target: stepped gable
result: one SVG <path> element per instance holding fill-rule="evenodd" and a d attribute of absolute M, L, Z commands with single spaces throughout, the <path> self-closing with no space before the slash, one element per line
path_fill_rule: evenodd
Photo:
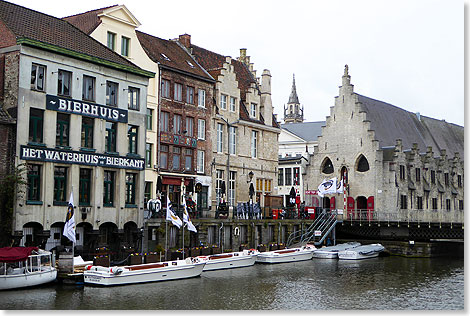
<path fill-rule="evenodd" d="M 136 31 L 137 36 L 141 45 L 148 56 L 151 60 L 168 68 L 176 69 L 196 76 L 204 80 L 215 81 L 203 68 L 201 68 L 198 64 L 187 52 L 182 46 L 175 41 L 171 40 L 166 40 L 138 31 Z"/>
<path fill-rule="evenodd" d="M 439 120 L 412 113 L 390 104 L 361 95 L 356 93 L 358 100 L 362 105 L 366 112 L 367 118 L 371 125 L 371 129 L 375 131 L 376 138 L 379 142 L 380 147 L 394 146 L 397 139 L 402 139 L 403 149 L 411 149 L 414 142 L 417 143 L 421 153 L 425 152 L 427 147 L 431 146 L 436 157 L 440 155 L 440 150 L 445 149 L 449 158 L 454 156 L 454 152 L 459 152 L 462 161 L 464 157 L 464 127 L 449 123 L 443 120 Z"/>
<path fill-rule="evenodd" d="M 85 33 L 89 35 L 99 26 L 102 22 L 98 15 L 104 12 L 104 10 L 114 7 L 116 7 L 119 5 L 114 5 L 102 8 L 70 16 L 62 18 L 81 30 Z"/>
<path fill-rule="evenodd" d="M 322 126 L 326 126 L 326 121 L 319 121 L 315 122 L 311 122 L 293 123 L 282 124 L 281 127 L 286 130 L 307 141 L 314 141 L 318 140 L 318 138 L 322 133 Z"/>

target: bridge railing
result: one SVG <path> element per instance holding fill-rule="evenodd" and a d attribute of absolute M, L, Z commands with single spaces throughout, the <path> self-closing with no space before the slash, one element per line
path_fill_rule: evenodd
<path fill-rule="evenodd" d="M 410 223 L 408 222 L 427 223 L 464 223 L 464 212 L 460 210 L 449 211 L 445 210 L 414 210 L 394 209 L 396 210 L 386 212 L 378 210 L 373 210 L 359 209 L 357 210 L 344 211 L 343 216 L 344 220 L 364 222 L 374 222 L 378 221 L 387 222 L 403 222 Z"/>

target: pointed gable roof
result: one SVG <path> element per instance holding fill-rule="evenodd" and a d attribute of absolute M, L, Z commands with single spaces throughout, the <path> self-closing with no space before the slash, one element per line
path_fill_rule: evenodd
<path fill-rule="evenodd" d="M 291 93 L 289 97 L 288 105 L 289 104 L 299 104 L 299 100 L 297 95 L 295 81 L 295 73 L 293 76 L 293 81 Z"/>
<path fill-rule="evenodd" d="M 98 16 L 101 14 L 107 9 L 115 7 L 118 7 L 118 5 L 114 5 L 112 6 L 106 7 L 89 11 L 82 13 L 62 18 L 72 24 L 83 31 L 85 33 L 89 35 L 101 24 L 101 20 Z"/>

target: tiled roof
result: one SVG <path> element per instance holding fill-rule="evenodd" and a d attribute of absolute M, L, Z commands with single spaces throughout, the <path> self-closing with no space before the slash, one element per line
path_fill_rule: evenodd
<path fill-rule="evenodd" d="M 397 138 L 402 140 L 403 149 L 411 149 L 413 143 L 417 143 L 421 153 L 426 152 L 427 147 L 431 146 L 435 156 L 440 156 L 440 150 L 445 149 L 448 157 L 453 157 L 455 152 L 459 152 L 462 160 L 464 159 L 464 127 L 449 123 L 443 120 L 439 120 L 423 116 L 422 115 L 418 118 L 417 114 L 409 112 L 393 105 L 357 94 L 358 98 L 366 112 L 367 118 L 371 123 L 371 129 L 375 131 L 376 138 L 379 142 L 380 147 L 395 146 Z"/>
<path fill-rule="evenodd" d="M 138 31 L 136 31 L 137 36 L 145 52 L 151 60 L 164 66 L 198 76 L 199 77 L 206 80 L 214 81 L 214 79 L 201 67 L 193 59 L 191 55 L 178 43 L 172 40 L 166 40 Z"/>
<path fill-rule="evenodd" d="M 318 140 L 318 137 L 321 136 L 322 131 L 321 127 L 326 125 L 326 121 L 318 121 L 316 122 L 289 123 L 283 124 L 282 123 L 281 128 L 286 130 L 292 133 L 306 141 L 314 141 Z"/>
<path fill-rule="evenodd" d="M 89 56 L 88 60 L 95 58 L 96 62 L 103 60 L 123 66 L 127 69 L 138 70 L 143 70 L 138 67 L 123 57 L 109 49 L 70 23 L 64 20 L 4 1 L 0 1 L 0 23 L 6 27 L 2 27 L 2 39 L 0 39 L 0 47 L 9 47 L 17 44 L 16 40 L 20 38 L 26 38 L 38 43 L 48 49 L 58 48 L 66 50 L 60 51 L 66 55 L 68 52 L 79 53 L 75 56 Z M 34 45 L 30 41 L 29 45 Z"/>
<path fill-rule="evenodd" d="M 84 32 L 89 35 L 101 24 L 101 19 L 97 16 L 102 12 L 107 9 L 118 6 L 119 5 L 113 5 L 111 6 L 90 11 L 62 18 L 71 23 L 75 26 L 80 29 Z"/>

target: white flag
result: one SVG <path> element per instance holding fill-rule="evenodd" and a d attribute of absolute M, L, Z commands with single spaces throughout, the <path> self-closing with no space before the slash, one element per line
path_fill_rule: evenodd
<path fill-rule="evenodd" d="M 336 193 L 343 193 L 344 189 L 343 180 L 342 178 L 337 184 Z"/>
<path fill-rule="evenodd" d="M 171 202 L 168 196 L 167 197 L 167 207 L 166 220 L 171 221 L 173 225 L 177 226 L 179 229 L 182 225 L 182 222 L 180 218 L 174 214 L 173 210 L 172 209 L 171 210 L 172 206 Z"/>
<path fill-rule="evenodd" d="M 325 180 L 318 186 L 319 196 L 323 197 L 323 195 L 328 194 L 332 194 L 336 193 L 336 177 L 334 178 Z"/>
<path fill-rule="evenodd" d="M 76 243 L 75 224 L 74 213 L 73 196 L 73 192 L 71 192 L 68 207 L 65 224 L 64 226 L 63 235 L 66 237 L 74 243 Z"/>
<path fill-rule="evenodd" d="M 196 233 L 197 233 L 197 229 L 196 228 L 192 223 L 190 219 L 189 214 L 187 210 L 187 206 L 184 197 L 183 198 L 183 222 L 187 223 L 188 226 L 188 230 L 192 231 Z"/>

